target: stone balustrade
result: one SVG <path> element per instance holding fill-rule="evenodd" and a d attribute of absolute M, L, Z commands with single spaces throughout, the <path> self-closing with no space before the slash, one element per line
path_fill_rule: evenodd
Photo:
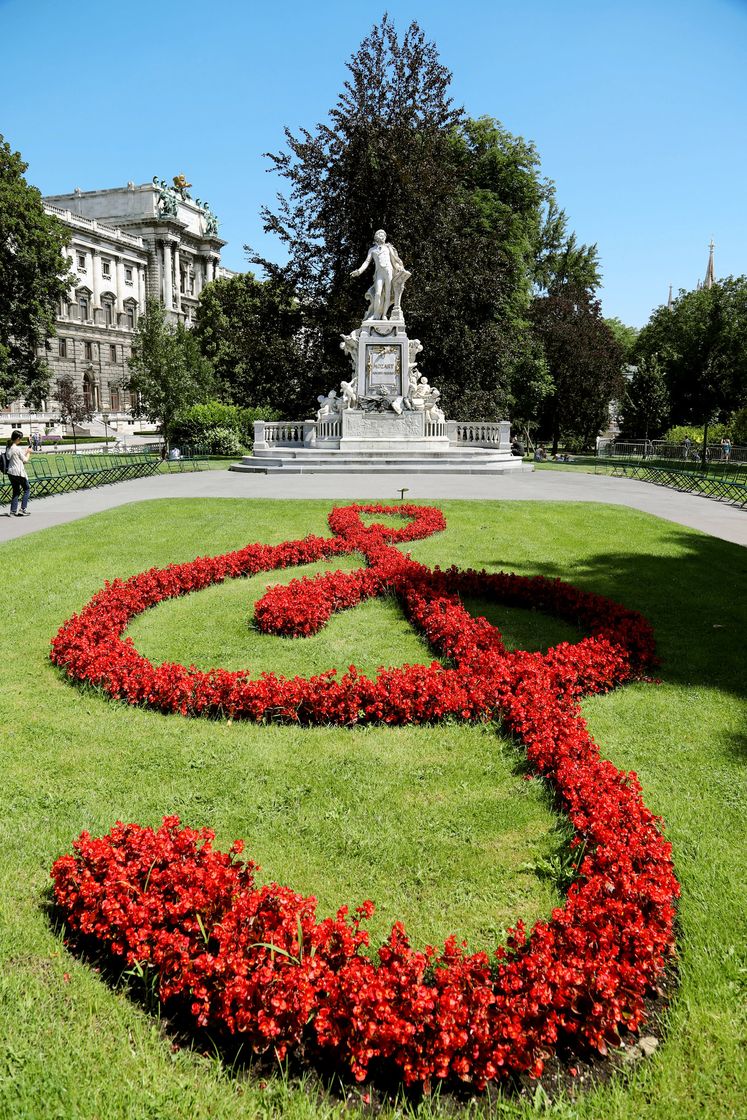
<path fill-rule="evenodd" d="M 78 225 L 88 227 L 94 230 L 99 230 L 108 238 L 134 245 L 140 248 L 144 247 L 143 239 L 138 236 L 129 234 L 120 229 L 100 223 L 95 219 L 89 218 L 44 202 L 45 211 L 59 215 L 68 225 Z"/>
<path fill-rule="evenodd" d="M 446 423 L 451 445 L 493 448 L 510 448 L 510 425 L 508 421 L 496 422 L 466 422 L 450 421 Z"/>
<path fill-rule="evenodd" d="M 342 435 L 342 420 L 339 414 L 317 420 L 269 422 L 265 421 L 254 421 L 254 447 L 259 450 L 278 448 L 338 446 Z M 510 446 L 510 423 L 505 421 L 494 423 L 482 422 L 434 421 L 426 420 L 424 436 L 430 439 L 448 437 L 450 447 L 470 447 L 508 450 Z"/>

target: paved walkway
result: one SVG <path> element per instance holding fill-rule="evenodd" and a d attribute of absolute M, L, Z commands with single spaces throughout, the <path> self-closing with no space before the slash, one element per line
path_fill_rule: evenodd
<path fill-rule="evenodd" d="M 124 504 L 151 499 L 174 498 L 354 499 L 394 501 L 401 487 L 407 487 L 405 500 L 435 499 L 580 501 L 609 503 L 633 508 L 747 547 L 747 511 L 707 498 L 684 494 L 635 480 L 569 471 L 540 470 L 495 477 L 482 476 L 412 475 L 359 476 L 299 475 L 284 477 L 215 471 L 163 475 L 49 497 L 30 503 L 31 517 L 21 518 L 0 516 L 0 541 L 13 539 L 31 532 L 69 522 Z"/>

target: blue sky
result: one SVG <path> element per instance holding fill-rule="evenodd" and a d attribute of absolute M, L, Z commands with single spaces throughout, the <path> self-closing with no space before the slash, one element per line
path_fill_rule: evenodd
<path fill-rule="evenodd" d="M 603 312 L 639 327 L 666 297 L 669 285 L 690 289 L 705 274 L 709 240 L 715 239 L 717 276 L 747 274 L 747 0 L 595 0 L 477 0 L 412 2 L 390 0 L 386 6 L 401 31 L 416 18 L 453 74 L 453 96 L 473 116 L 488 114 L 538 145 L 544 174 L 555 181 L 559 198 L 581 240 L 598 242 L 604 278 Z M 281 185 L 267 170 L 261 153 L 282 147 L 283 127 L 312 126 L 326 116 L 346 78 L 345 62 L 386 8 L 333 0 L 304 2 L 130 0 L 125 4 L 63 5 L 57 0 L 0 0 L 0 131 L 29 163 L 28 178 L 47 194 L 114 186 L 184 173 L 218 214 L 227 267 L 245 268 L 244 242 L 276 258 L 280 248 L 262 233 L 259 209 Z"/>

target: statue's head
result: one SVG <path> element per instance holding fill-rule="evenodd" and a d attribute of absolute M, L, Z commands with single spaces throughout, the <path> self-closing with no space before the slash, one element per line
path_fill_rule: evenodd
<path fill-rule="evenodd" d="M 378 244 L 382 244 L 386 242 L 386 232 L 382 229 L 376 231 L 374 235 L 374 239 Z"/>

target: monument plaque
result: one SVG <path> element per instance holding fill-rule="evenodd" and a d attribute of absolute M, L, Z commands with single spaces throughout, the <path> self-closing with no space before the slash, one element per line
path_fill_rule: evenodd
<path fill-rule="evenodd" d="M 370 345 L 366 345 L 366 393 L 372 388 L 384 386 L 398 390 L 401 383 L 401 347 L 389 345 Z"/>

